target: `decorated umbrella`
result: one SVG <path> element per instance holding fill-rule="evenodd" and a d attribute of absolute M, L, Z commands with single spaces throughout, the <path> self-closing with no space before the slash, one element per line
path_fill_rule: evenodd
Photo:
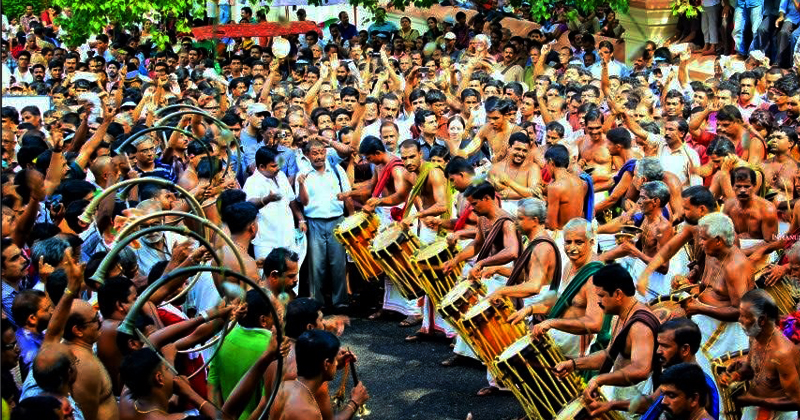
<path fill-rule="evenodd" d="M 322 36 L 322 31 L 314 22 L 306 21 L 295 21 L 291 22 L 266 22 L 254 24 L 233 24 L 206 26 L 192 28 L 192 33 L 197 40 L 203 40 L 217 38 L 263 37 L 268 37 L 283 36 L 306 33 L 310 31 L 315 31 Z"/>

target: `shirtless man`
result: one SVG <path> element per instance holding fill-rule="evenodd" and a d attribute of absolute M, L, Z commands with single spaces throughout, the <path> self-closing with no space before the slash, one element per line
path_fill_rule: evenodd
<path fill-rule="evenodd" d="M 320 420 L 325 419 L 315 398 L 320 388 L 328 382 L 334 379 L 338 366 L 347 354 L 340 346 L 339 340 L 329 332 L 317 330 L 310 330 L 302 333 L 297 340 L 294 346 L 295 362 L 297 373 L 296 379 L 284 382 L 270 411 L 270 418 L 278 420 Z M 368 399 L 366 390 L 360 382 L 353 392 L 359 401 L 353 399 L 348 402 L 353 413 L 357 411 L 360 405 Z"/>
<path fill-rule="evenodd" d="M 778 308 L 770 295 L 762 289 L 755 289 L 748 292 L 742 297 L 739 309 L 739 322 L 749 338 L 750 346 L 746 362 L 732 373 L 723 375 L 722 385 L 727 387 L 730 383 L 745 380 L 751 380 L 748 392 L 736 399 L 737 405 L 744 406 L 742 420 L 751 420 L 768 418 L 772 420 L 793 420 L 797 418 L 797 411 L 800 407 L 800 349 L 784 336 L 778 325 L 779 313 Z"/>
<path fill-rule="evenodd" d="M 510 135 L 524 129 L 514 124 L 509 123 L 506 117 L 510 110 L 512 104 L 510 100 L 498 100 L 487 105 L 486 112 L 488 124 L 481 127 L 473 140 L 460 152 L 464 157 L 468 157 L 480 150 L 481 146 L 486 143 L 490 146 L 492 154 L 492 162 L 496 163 L 505 159 L 508 153 L 508 146 Z"/>
<path fill-rule="evenodd" d="M 285 354 L 283 369 L 283 382 L 297 380 L 297 367 L 295 353 L 295 343 L 304 331 L 325 329 L 322 312 L 322 305 L 314 299 L 306 298 L 298 298 L 289 303 L 286 308 L 285 345 L 281 345 L 281 352 Z M 227 398 L 223 410 L 228 414 L 238 414 L 243 407 L 242 403 L 247 401 L 257 386 L 266 386 L 259 404 L 253 414 L 257 416 L 264 411 L 277 371 L 277 362 L 265 359 L 269 353 L 265 353 L 253 366 L 240 381 L 239 387 Z M 354 403 L 349 403 L 338 413 L 334 414 L 327 381 L 320 386 L 314 396 L 324 420 L 342 420 L 352 418 L 356 411 L 356 407 L 363 404 L 369 396 L 362 382 L 351 391 L 351 398 Z M 343 362 L 338 368 L 344 368 Z M 346 353 L 344 357 L 352 356 Z"/>
<path fill-rule="evenodd" d="M 461 262 L 469 260 L 477 256 L 476 261 L 468 272 L 468 278 L 481 280 L 484 268 L 506 265 L 517 259 L 519 255 L 521 242 L 512 216 L 503 210 L 495 198 L 496 192 L 493 186 L 487 182 L 469 186 L 464 193 L 474 213 L 479 217 L 475 239 L 452 259 L 444 263 L 442 267 L 445 273 L 449 273 Z M 451 366 L 459 362 L 461 356 L 477 358 L 468 348 L 460 336 L 456 340 L 454 351 L 456 355 L 442 363 L 445 366 Z M 486 285 L 489 294 L 504 284 L 506 280 L 495 276 L 481 281 Z M 489 395 L 498 390 L 490 380 L 490 386 L 480 390 L 478 396 Z"/>
<path fill-rule="evenodd" d="M 387 153 L 384 145 L 377 137 L 367 136 L 361 143 L 359 147 L 359 153 L 365 156 L 368 162 L 376 166 L 372 180 L 367 183 L 365 188 L 342 193 L 344 197 L 367 199 L 363 211 L 373 212 L 377 207 L 388 207 L 400 205 L 404 202 L 412 185 L 408 181 L 407 172 L 400 161 Z M 381 190 L 375 191 L 380 179 L 387 168 L 390 172 L 388 179 Z"/>
<path fill-rule="evenodd" d="M 724 207 L 724 213 L 731 218 L 740 240 L 745 239 L 757 239 L 771 242 L 777 239 L 777 211 L 774 205 L 765 199 L 755 195 L 754 187 L 756 183 L 756 172 L 747 167 L 739 167 L 731 171 L 730 179 L 737 197 L 726 200 Z M 746 244 L 742 243 L 742 248 L 750 248 Z"/>
<path fill-rule="evenodd" d="M 798 168 L 798 163 L 791 157 L 791 152 L 795 144 L 798 140 L 798 136 L 794 128 L 782 127 L 772 133 L 767 141 L 768 150 L 773 156 L 763 162 L 764 174 L 765 180 L 769 188 L 777 192 L 777 195 L 773 201 L 777 203 L 782 201 L 791 200 L 794 192 L 794 176 Z"/>
<path fill-rule="evenodd" d="M 599 370 L 600 374 L 589 381 L 583 395 L 585 400 L 592 402 L 595 398 L 595 391 L 602 386 L 609 386 L 603 393 L 610 399 L 622 399 L 634 392 L 640 394 L 633 386 L 644 383 L 650 376 L 654 365 L 656 342 L 659 326 L 659 321 L 646 305 L 636 300 L 634 282 L 627 270 L 618 264 L 611 264 L 599 269 L 592 278 L 594 295 L 591 300 L 599 299 L 598 304 L 605 314 L 618 317 L 613 329 L 611 344 L 606 348 L 582 357 L 561 362 L 555 367 L 558 376 L 563 377 L 574 370 Z"/>
<path fill-rule="evenodd" d="M 595 246 L 595 235 L 589 222 L 581 218 L 576 218 L 569 221 L 564 227 L 564 247 L 569 262 L 566 266 L 558 292 L 558 301 L 529 306 L 511 315 L 510 321 L 515 323 L 530 315 L 543 314 L 549 318 L 533 326 L 531 333 L 532 337 L 537 338 L 548 332 L 566 357 L 577 357 L 584 353 L 591 339 L 591 334 L 601 331 L 603 323 L 603 313 L 594 294 L 593 274 L 602 266 L 593 250 Z"/>
<path fill-rule="evenodd" d="M 739 306 L 742 296 L 748 291 L 754 288 L 754 278 L 753 265 L 747 257 L 735 244 L 736 234 L 732 220 L 727 216 L 719 212 L 708 214 L 699 220 L 699 241 L 707 255 L 716 258 L 716 264 L 706 261 L 704 274 L 701 283 L 701 292 L 697 298 L 689 300 L 685 305 L 685 312 L 700 326 L 702 337 L 702 351 L 709 361 L 726 353 L 746 348 L 747 340 L 741 327 L 735 322 L 739 317 Z"/>
<path fill-rule="evenodd" d="M 705 270 L 706 256 L 700 242 L 698 223 L 701 218 L 715 211 L 717 207 L 713 197 L 707 188 L 700 186 L 692 186 L 683 191 L 681 195 L 685 222 L 673 237 L 662 247 L 658 251 L 638 278 L 637 285 L 638 292 L 643 295 L 647 293 L 650 277 L 658 268 L 671 261 L 687 245 L 692 255 L 685 255 L 686 258 L 682 260 L 678 259 L 672 263 L 679 264 L 688 264 L 692 267 L 678 267 L 679 272 L 685 273 L 687 278 L 694 283 L 698 283 Z"/>
<path fill-rule="evenodd" d="M 634 157 L 631 147 L 632 139 L 629 131 L 623 128 L 615 128 L 608 131 L 606 136 L 608 141 L 607 148 L 611 156 L 619 160 L 622 164 L 615 176 L 609 177 L 606 183 L 609 185 L 595 185 L 596 190 L 610 190 L 609 196 L 605 198 L 602 202 L 595 203 L 595 214 L 599 214 L 608 209 L 614 215 L 618 215 L 624 204 L 625 197 L 635 177 L 635 172 L 637 161 Z"/>
<path fill-rule="evenodd" d="M 552 175 L 553 181 L 547 185 L 546 191 L 548 215 L 546 225 L 549 230 L 561 230 L 564 225 L 572 219 L 584 216 L 585 198 L 588 188 L 586 183 L 568 170 L 569 162 L 569 153 L 566 147 L 557 144 L 550 147 L 545 154 L 546 168 Z M 575 199 L 580 197 L 584 199 Z"/>
<path fill-rule="evenodd" d="M 419 183 L 423 183 L 417 195 L 410 194 L 405 205 L 407 215 L 401 222 L 406 229 L 412 228 L 415 220 L 425 222 L 443 215 L 447 210 L 447 182 L 442 168 L 431 163 L 423 163 L 419 143 L 413 140 L 405 140 L 400 147 L 401 158 L 406 171 L 406 180 L 416 187 Z M 407 337 L 405 341 L 416 341 L 426 334 L 433 334 L 436 329 L 452 337 L 456 334 L 452 329 L 436 311 L 429 297 L 424 296 L 422 326 L 419 332 Z M 432 243 L 437 237 L 437 232 L 428 225 L 422 226 L 413 227 L 420 241 L 424 245 Z M 410 213 L 415 202 L 421 205 L 414 214 Z"/>
<path fill-rule="evenodd" d="M 624 241 L 615 248 L 601 255 L 601 260 L 609 262 L 622 257 L 631 257 L 638 260 L 633 267 L 646 267 L 661 248 L 665 246 L 672 237 L 674 233 L 672 225 L 663 215 L 663 209 L 669 201 L 669 191 L 665 183 L 658 181 L 654 181 L 642 185 L 638 203 L 643 216 L 640 227 L 642 231 L 640 238 L 641 250 L 631 241 Z M 656 268 L 658 279 L 651 278 L 648 293 L 645 297 L 651 299 L 670 292 L 670 284 L 662 277 L 669 271 L 669 261 L 665 261 L 662 265 Z M 621 220 L 626 216 L 622 216 L 601 227 L 598 231 L 603 233 L 603 229 L 618 231 L 622 228 Z M 641 269 L 635 269 L 638 273 Z"/>
<path fill-rule="evenodd" d="M 680 179 L 674 174 L 664 170 L 659 159 L 655 157 L 646 157 L 637 161 L 636 165 L 635 176 L 626 193 L 626 199 L 633 203 L 638 201 L 639 187 L 644 183 L 656 181 L 663 181 L 668 187 L 670 196 L 669 201 L 669 218 L 674 225 L 684 218 L 682 195 L 683 188 Z"/>
<path fill-rule="evenodd" d="M 185 418 L 185 413 L 169 413 L 170 406 L 169 401 L 174 394 L 189 402 L 198 409 L 201 415 L 211 418 L 221 418 L 225 420 L 231 420 L 235 417 L 226 415 L 202 396 L 192 389 L 186 377 L 175 375 L 160 358 L 154 349 L 148 347 L 137 350 L 125 357 L 120 368 L 122 381 L 126 386 L 120 399 L 119 412 L 121 420 L 169 420 Z M 273 347 L 273 359 L 275 352 L 275 347 Z M 114 400 L 115 411 L 117 405 Z"/>
<path fill-rule="evenodd" d="M 516 259 L 519 254 L 520 243 L 512 216 L 500 208 L 494 198 L 496 192 L 493 186 L 486 182 L 476 185 L 470 186 L 464 193 L 473 210 L 480 218 L 478 222 L 478 231 L 476 237 L 469 246 L 460 251 L 454 258 L 444 263 L 442 270 L 446 273 L 451 271 L 461 262 L 466 261 L 484 251 L 485 256 L 475 262 L 469 273 L 469 277 L 473 279 L 481 278 L 482 270 L 487 267 L 504 265 Z M 496 230 L 494 238 L 489 236 Z M 502 225 L 494 227 L 500 221 Z M 490 248 L 483 250 L 485 246 Z"/>
<path fill-rule="evenodd" d="M 406 227 L 410 227 L 416 219 L 424 221 L 439 217 L 446 212 L 447 192 L 447 183 L 443 169 L 432 164 L 424 180 L 418 179 L 423 171 L 423 165 L 422 156 L 419 144 L 413 140 L 406 140 L 401 143 L 400 148 L 401 159 L 406 170 L 405 174 L 406 180 L 409 184 L 414 185 L 420 181 L 425 182 L 418 195 L 422 204 L 416 213 L 408 215 L 401 221 Z M 426 239 L 420 238 L 423 243 L 428 243 L 435 239 L 435 231 L 434 237 Z M 406 206 L 412 206 L 415 198 L 410 196 Z"/>
<path fill-rule="evenodd" d="M 533 145 L 526 132 L 516 132 L 509 137 L 509 153 L 504 160 L 493 165 L 489 172 L 489 179 L 497 189 L 503 203 L 516 204 L 516 200 L 540 195 L 541 174 L 538 165 L 528 159 L 529 151 Z M 517 206 L 504 206 L 504 209 L 510 212 Z"/>
<path fill-rule="evenodd" d="M 376 166 L 372 178 L 361 187 L 341 194 L 341 199 L 354 198 L 362 202 L 367 199 L 362 209 L 366 212 L 374 212 L 378 207 L 382 226 L 388 225 L 391 221 L 389 207 L 397 206 L 405 202 L 412 187 L 408 173 L 401 160 L 387 153 L 384 144 L 375 136 L 366 136 L 359 146 L 359 153 L 365 157 L 369 163 Z M 385 282 L 386 288 L 383 307 L 387 310 L 397 311 L 407 316 L 405 320 L 401 322 L 401 326 L 408 326 L 415 325 L 421 322 L 420 311 L 415 302 L 404 299 L 387 278 Z M 371 315 L 370 319 L 379 318 L 383 313 L 383 309 Z"/>
<path fill-rule="evenodd" d="M 585 168 L 594 168 L 591 173 L 593 181 L 597 186 L 595 192 L 609 190 L 612 186 L 608 181 L 612 176 L 612 167 L 613 159 L 607 146 L 607 141 L 602 131 L 603 125 L 603 115 L 598 109 L 592 109 L 584 115 L 585 128 L 587 135 L 582 137 L 576 141 L 579 148 L 579 164 Z"/>
<path fill-rule="evenodd" d="M 559 251 L 545 229 L 546 205 L 543 201 L 536 199 L 524 199 L 520 203 L 517 213 L 517 227 L 529 240 L 533 249 L 529 252 L 523 251 L 522 256 L 514 263 L 514 267 L 498 266 L 484 268 L 481 274 L 484 279 L 498 274 L 509 278 L 507 285 L 499 288 L 490 295 L 488 299 L 507 297 L 518 299 L 524 299 L 534 297 L 541 294 L 544 289 L 560 282 L 561 260 Z M 520 264 L 525 266 L 519 274 L 518 278 L 512 278 L 516 268 Z M 527 263 L 522 258 L 527 254 L 528 258 Z M 536 244 L 532 242 L 539 240 Z"/>
<path fill-rule="evenodd" d="M 259 209 L 255 204 L 248 202 L 240 202 L 229 205 L 221 211 L 222 219 L 225 224 L 229 229 L 231 238 L 236 246 L 243 260 L 245 267 L 245 275 L 255 281 L 259 281 L 258 266 L 256 260 L 251 257 L 248 252 L 249 245 L 256 236 L 258 229 L 257 217 Z M 223 262 L 226 267 L 239 267 L 239 263 L 235 253 L 225 244 L 222 254 Z"/>

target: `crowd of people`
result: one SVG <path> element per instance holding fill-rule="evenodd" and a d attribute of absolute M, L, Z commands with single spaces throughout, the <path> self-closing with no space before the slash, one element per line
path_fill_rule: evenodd
<path fill-rule="evenodd" d="M 338 408 L 331 403 L 329 382 L 357 357 L 339 345 L 353 310 L 379 295 L 371 322 L 399 312 L 409 343 L 441 336 L 452 341 L 453 354 L 440 369 L 482 358 L 474 343 L 436 308 L 442 296 L 409 297 L 394 271 L 371 277 L 360 254 L 337 237 L 357 215 L 415 238 L 421 247 L 445 240 L 453 252 L 437 271 L 476 285 L 491 303 L 512 302 L 514 310 L 504 322 L 522 326 L 533 340 L 549 337 L 566 360 L 548 368 L 558 377 L 585 373 L 584 405 L 593 416 L 613 411 L 624 418 L 725 419 L 733 402 L 745 419 L 796 419 L 800 405 L 800 245 L 795 243 L 800 234 L 800 81 L 791 56 L 800 20 L 797 3 L 782 1 L 775 10 L 754 0 L 730 5 L 702 0 L 703 12 L 673 42 L 696 42 L 700 54 L 725 51 L 728 20 L 734 18 L 732 47 L 745 60 L 717 60 L 713 77 L 694 81 L 688 70 L 694 50 L 649 42 L 631 67 L 613 58 L 618 44 L 594 36 L 619 37 L 624 30 L 607 6 L 569 21 L 563 4 L 541 28 L 522 35 L 505 30 L 498 20 L 509 14 L 530 19 L 529 2 L 514 10 L 484 3 L 469 21 L 463 11 L 441 21 L 431 17 L 423 35 L 405 17 L 393 23 L 379 7 L 370 26 L 357 27 L 345 11 L 327 29 L 278 38 L 196 40 L 187 34 L 172 34 L 174 43 L 161 50 L 151 40 L 154 27 L 170 32 L 170 22 L 147 16 L 141 25 L 108 27 L 78 48 L 65 47 L 57 19 L 71 14 L 54 6 L 38 15 L 30 5 L 22 16 L 2 25 L 3 95 L 49 96 L 51 106 L 2 106 L 2 419 L 139 419 L 262 418 L 276 382 L 281 386 L 267 416 L 277 419 L 352 419 L 370 397 L 360 381 Z M 212 271 L 173 277 L 154 292 L 144 290 L 171 272 L 198 265 L 236 269 L 260 287 L 251 287 Z M 264 13 L 221 1 L 220 20 L 266 21 Z M 484 397 L 510 390 L 489 365 L 488 385 L 477 393 Z M 122 241 L 133 225 L 141 229 L 171 224 L 172 230 L 153 229 Z M 230 322 L 236 322 L 220 344 L 208 345 Z M 658 306 L 666 295 L 681 296 L 678 306 Z M 203 209 L 202 222 L 173 212 L 196 213 Z M 746 391 L 732 394 L 728 389 L 746 380 Z M 714 370 L 726 358 L 737 358 L 720 373 Z M 124 180 L 131 186 L 101 193 Z M 553 42 L 568 32 L 568 46 Z"/>

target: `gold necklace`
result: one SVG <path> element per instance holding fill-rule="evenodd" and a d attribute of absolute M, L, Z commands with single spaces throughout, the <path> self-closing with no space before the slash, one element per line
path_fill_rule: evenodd
<path fill-rule="evenodd" d="M 294 380 L 301 385 L 309 394 L 312 400 L 313 400 L 318 412 L 321 414 L 321 411 L 319 406 L 314 396 L 314 393 L 302 382 L 298 379 Z"/>
<path fill-rule="evenodd" d="M 134 400 L 133 403 L 134 408 L 137 413 L 142 414 L 148 414 L 154 412 L 161 412 L 165 414 L 169 414 L 167 412 L 162 409 L 158 408 L 146 411 L 141 411 L 137 406 L 137 400 Z"/>

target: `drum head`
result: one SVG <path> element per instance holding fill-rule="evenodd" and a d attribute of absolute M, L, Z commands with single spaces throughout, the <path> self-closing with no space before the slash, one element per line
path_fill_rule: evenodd
<path fill-rule="evenodd" d="M 416 261 L 425 261 L 437 256 L 444 251 L 448 249 L 449 245 L 446 239 L 439 239 L 427 246 L 419 250 L 416 256 Z"/>
<path fill-rule="evenodd" d="M 483 299 L 479 301 L 464 315 L 464 319 L 467 320 L 471 319 L 485 312 L 490 311 L 494 308 L 491 303 L 488 299 Z"/>
<path fill-rule="evenodd" d="M 368 219 L 368 214 L 364 212 L 359 212 L 345 218 L 338 227 L 341 231 L 350 231 L 359 226 Z"/>
<path fill-rule="evenodd" d="M 526 335 L 516 341 L 503 351 L 498 357 L 498 361 L 506 361 L 513 357 L 517 355 L 521 355 L 526 348 L 533 346 L 532 340 L 530 335 Z"/>
<path fill-rule="evenodd" d="M 555 418 L 555 420 L 572 420 L 582 418 L 587 418 L 583 401 L 582 397 L 579 397 L 569 403 L 559 412 Z"/>
<path fill-rule="evenodd" d="M 439 306 L 443 307 L 451 305 L 457 301 L 460 298 L 465 295 L 472 285 L 470 281 L 461 281 L 452 288 L 443 298 Z"/>
<path fill-rule="evenodd" d="M 372 250 L 380 250 L 385 249 L 391 245 L 397 243 L 398 241 L 404 233 L 402 230 L 396 227 L 390 227 L 385 230 L 377 235 L 374 239 L 372 245 Z"/>

